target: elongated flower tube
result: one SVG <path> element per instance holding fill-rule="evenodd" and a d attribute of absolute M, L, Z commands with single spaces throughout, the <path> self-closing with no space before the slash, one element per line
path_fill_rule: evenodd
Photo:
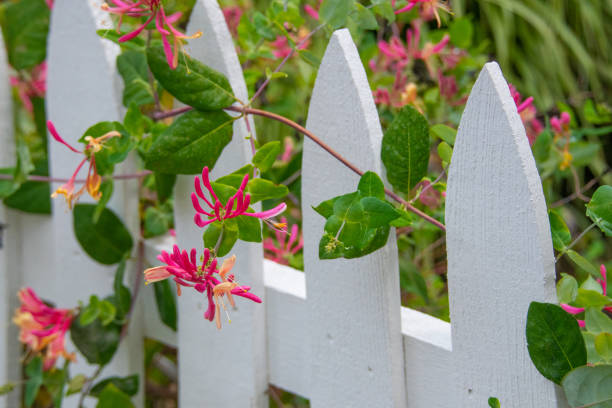
<path fill-rule="evenodd" d="M 236 283 L 233 275 L 229 274 L 236 260 L 235 255 L 224 261 L 220 269 L 217 269 L 217 259 L 212 257 L 209 249 L 205 249 L 199 266 L 197 260 L 197 250 L 192 248 L 188 255 L 186 250 L 181 251 L 178 246 L 174 244 L 172 253 L 163 252 L 156 258 L 166 265 L 150 268 L 144 271 L 146 284 L 172 278 L 177 286 L 177 294 L 181 296 L 181 287 L 192 287 L 199 292 L 206 294 L 208 301 L 208 308 L 204 314 L 204 318 L 212 321 L 217 313 L 217 325 L 220 329 L 219 309 L 222 305 L 221 299 L 225 294 L 233 307 L 234 303 L 232 295 L 243 297 L 251 300 L 257 303 L 261 303 L 261 298 L 249 292 L 250 286 L 240 286 Z"/>
<path fill-rule="evenodd" d="M 276 216 L 282 213 L 287 207 L 285 203 L 282 203 L 270 210 L 259 212 L 247 212 L 250 202 L 250 195 L 245 192 L 249 178 L 248 174 L 245 175 L 237 191 L 225 204 L 220 201 L 211 184 L 209 177 L 209 171 L 208 167 L 204 167 L 202 171 L 202 180 L 197 175 L 194 179 L 194 183 L 195 193 L 191 193 L 192 204 L 196 212 L 194 219 L 196 225 L 203 227 L 216 221 L 221 221 L 243 215 L 259 218 L 265 220 Z M 206 211 L 200 204 L 200 199 L 210 208 Z M 210 197 L 206 198 L 202 185 L 208 192 Z M 203 220 L 202 215 L 209 218 Z"/>
<path fill-rule="evenodd" d="M 117 29 L 119 30 L 121 24 L 124 16 L 135 17 L 147 17 L 146 21 L 141 25 L 131 32 L 119 38 L 119 42 L 123 42 L 128 41 L 138 36 L 151 22 L 155 23 L 156 30 L 160 33 L 162 40 L 167 61 L 170 67 L 174 69 L 178 66 L 179 48 L 182 49 L 182 41 L 186 39 L 192 39 L 200 37 L 202 35 L 201 31 L 196 32 L 193 36 L 188 36 L 180 32 L 173 26 L 181 17 L 183 13 L 179 12 L 167 16 L 160 0 L 141 0 L 137 1 L 125 0 L 109 0 L 109 4 L 104 2 L 102 9 L 111 13 L 119 16 L 119 23 Z"/>
<path fill-rule="evenodd" d="M 64 347 L 64 338 L 71 325 L 74 313 L 68 309 L 59 309 L 46 306 L 31 288 L 24 288 L 17 293 L 22 305 L 16 310 L 13 321 L 20 329 L 19 340 L 29 348 L 32 352 L 43 355 L 43 369 L 48 370 L 55 366 L 57 358 L 61 356 L 68 360 L 75 361 L 75 353 L 67 353 Z"/>
<path fill-rule="evenodd" d="M 100 191 L 101 177 L 98 173 L 95 162 L 95 153 L 99 152 L 103 147 L 104 140 L 114 137 L 119 137 L 120 133 L 116 131 L 111 131 L 97 138 L 90 136 L 85 137 L 87 144 L 83 152 L 78 150 L 69 144 L 60 136 L 52 122 L 48 120 L 47 126 L 50 133 L 54 139 L 76 153 L 85 155 L 84 157 L 67 183 L 61 186 L 51 194 L 52 199 L 60 195 L 64 195 L 69 208 L 71 209 L 82 194 L 87 191 L 94 200 L 99 200 L 102 195 Z M 90 163 L 85 183 L 82 188 L 75 192 L 75 181 L 78 174 L 83 166 L 89 159 Z"/>

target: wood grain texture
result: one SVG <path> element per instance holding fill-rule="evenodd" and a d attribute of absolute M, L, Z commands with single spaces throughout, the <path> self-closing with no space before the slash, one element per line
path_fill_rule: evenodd
<path fill-rule="evenodd" d="M 191 407 L 207 406 L 214 407 L 267 407 L 268 402 L 266 393 L 268 382 L 266 363 L 265 310 L 263 306 L 241 298 L 237 298 L 237 310 L 231 311 L 232 321 L 230 325 L 223 316 L 223 327 L 220 332 L 214 324 L 202 318 L 208 303 L 204 296 L 194 291 L 185 290 L 178 302 L 179 311 L 178 334 L 180 376 L 179 399 L 180 406 Z M 245 101 L 247 97 L 246 86 L 232 40 L 221 11 L 215 0 L 197 0 L 186 32 L 191 33 L 200 30 L 204 33 L 200 38 L 190 41 L 188 51 L 192 56 L 226 75 L 236 96 Z M 190 195 L 193 191 L 193 176 L 180 176 L 175 187 L 175 218 L 178 241 L 180 248 L 196 248 L 201 251 L 203 230 L 193 223 L 193 210 Z M 261 244 L 238 242 L 232 251 L 238 257 L 233 271 L 241 284 L 251 286 L 251 291 L 265 300 L 262 266 L 263 252 Z M 235 170 L 251 160 L 249 141 L 244 139 L 247 134 L 243 119 L 235 122 L 233 140 L 224 150 L 212 172 L 212 180 Z"/>
<path fill-rule="evenodd" d="M 558 406 L 554 386 L 537 372 L 529 358 L 525 337 L 526 314 L 530 301 L 555 301 L 555 273 L 551 237 L 541 183 L 522 123 L 501 71 L 496 63 L 487 63 L 483 69 L 472 91 L 460 124 L 449 173 L 447 202 L 446 206 L 448 273 L 454 369 L 457 388 L 454 392 L 455 404 L 462 407 L 486 407 L 489 396 L 496 396 L 505 408 L 534 407 L 545 408 Z"/>
<path fill-rule="evenodd" d="M 122 83 L 115 70 L 115 60 L 120 48 L 108 40 L 101 39 L 96 33 L 96 29 L 112 27 L 109 15 L 100 9 L 102 1 L 88 1 L 56 0 L 51 17 L 47 59 L 48 65 L 47 88 L 47 118 L 53 121 L 58 131 L 67 142 L 78 148 L 83 148 L 77 141 L 90 126 L 100 121 L 120 120 L 122 108 L 120 104 Z M 92 292 L 102 297 L 111 293 L 116 266 L 102 266 L 87 256 L 76 240 L 73 230 L 72 212 L 67 210 L 65 201 L 60 198 L 52 200 L 53 216 L 28 232 L 24 229 L 25 236 L 40 234 L 48 240 L 35 258 L 25 253 L 22 266 L 27 283 L 44 297 L 54 301 L 59 307 L 74 307 L 79 299 L 86 301 Z M 143 356 L 141 307 L 137 306 L 133 313 L 128 337 L 123 341 L 113 360 L 105 369 L 101 376 L 143 374 Z M 137 181 L 115 183 L 114 193 L 109 205 L 124 221 L 132 233 L 134 238 L 138 237 L 137 186 Z M 55 141 L 49 135 L 49 170 L 52 177 L 67 178 L 71 176 L 81 157 Z M 95 368 L 87 365 L 83 357 L 79 357 L 73 372 L 91 373 Z M 134 264 L 129 264 L 126 281 L 142 271 L 135 271 Z M 69 407 L 76 405 L 79 396 L 67 397 L 65 404 Z M 142 392 L 135 399 L 137 406 L 142 404 Z M 95 405 L 96 399 L 88 398 L 87 406 Z M 129 164 L 117 168 L 116 172 L 121 173 Z M 82 197 L 81 202 L 92 202 L 90 198 Z M 58 185 L 51 186 L 52 192 Z M 68 349 L 75 348 L 69 343 Z"/>
<path fill-rule="evenodd" d="M 18 306 L 18 300 L 15 294 L 21 284 L 21 275 L 10 272 L 15 270 L 16 260 L 13 254 L 19 246 L 18 213 L 0 204 L 0 247 L 0 295 L 3 300 L 0 303 L 0 384 L 20 379 L 20 366 L 18 358 L 13 358 L 20 353 L 20 345 L 17 339 L 18 333 L 16 326 L 12 324 L 12 318 L 14 311 Z M 12 92 L 9 82 L 9 67 L 2 33 L 0 33 L 0 168 L 15 166 L 15 151 Z M 20 402 L 20 390 L 18 386 L 13 392 L 0 398 L 0 408 L 18 406 Z"/>
<path fill-rule="evenodd" d="M 359 180 L 357 176 L 308 139 L 304 141 L 302 187 L 304 238 L 304 259 L 308 297 L 311 374 L 311 407 L 403 407 L 406 402 L 400 326 L 399 271 L 394 233 L 390 234 L 388 245 L 367 257 L 351 260 L 319 260 L 318 244 L 323 232 L 324 219 L 310 207 L 335 196 L 355 191 Z M 366 75 L 348 30 L 344 29 L 333 34 L 320 67 L 309 108 L 307 128 L 363 170 L 381 172 L 380 151 L 382 132 Z"/>

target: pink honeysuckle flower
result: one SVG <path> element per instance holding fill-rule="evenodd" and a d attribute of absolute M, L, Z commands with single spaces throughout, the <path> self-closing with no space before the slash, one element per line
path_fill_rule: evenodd
<path fill-rule="evenodd" d="M 284 149 L 281 155 L 280 161 L 284 163 L 286 163 L 290 162 L 291 158 L 293 157 L 294 149 L 294 142 L 292 137 L 288 136 L 286 136 L 283 141 Z"/>
<path fill-rule="evenodd" d="M 570 115 L 566 112 L 562 112 L 560 117 L 553 116 L 550 120 L 550 124 L 557 137 L 564 135 L 569 132 L 569 126 L 571 119 Z"/>
<path fill-rule="evenodd" d="M 529 97 L 523 100 L 521 95 L 512 84 L 509 84 L 510 92 L 513 99 L 517 107 L 517 110 L 525 127 L 527 135 L 530 145 L 533 145 L 538 135 L 542 132 L 544 128 L 541 122 L 536 118 L 537 114 L 537 110 L 533 103 L 534 99 L 533 97 Z"/>
<path fill-rule="evenodd" d="M 307 4 L 305 5 L 304 6 L 304 11 L 312 18 L 318 21 L 319 19 L 319 14 L 317 9 L 308 4 Z"/>
<path fill-rule="evenodd" d="M 75 354 L 66 352 L 64 345 L 64 338 L 71 325 L 73 317 L 73 311 L 68 309 L 59 309 L 46 306 L 31 288 L 24 288 L 17 293 L 22 305 L 16 310 L 13 321 L 20 329 L 19 340 L 33 352 L 43 354 L 43 369 L 48 370 L 55 366 L 57 358 L 61 356 L 68 360 L 75 361 Z"/>
<path fill-rule="evenodd" d="M 176 282 L 178 295 L 181 296 L 181 286 L 192 287 L 198 292 L 206 294 L 208 301 L 208 307 L 203 317 L 211 322 L 217 314 L 217 325 L 220 329 L 219 308 L 222 304 L 226 308 L 221 299 L 225 294 L 233 307 L 234 303 L 232 295 L 243 297 L 258 303 L 262 302 L 260 298 L 249 292 L 250 286 L 239 286 L 235 281 L 234 275 L 229 274 L 235 263 L 237 257 L 233 256 L 224 261 L 220 269 L 217 269 L 217 259 L 213 257 L 209 249 L 205 248 L 200 267 L 197 262 L 197 251 L 193 248 L 188 255 L 186 250 L 181 251 L 178 246 L 174 245 L 171 255 L 164 251 L 156 258 L 167 265 L 150 268 L 144 271 L 145 279 L 147 284 L 171 278 Z"/>
<path fill-rule="evenodd" d="M 229 198 L 227 203 L 223 204 L 218 198 L 213 189 L 209 177 L 209 170 L 207 166 L 202 171 L 202 182 L 197 175 L 194 180 L 195 193 L 191 194 L 192 203 L 194 208 L 197 212 L 194 217 L 194 221 L 199 227 L 203 227 L 216 221 L 220 221 L 244 215 L 259 218 L 265 220 L 276 216 L 283 212 L 287 207 L 285 203 L 282 203 L 270 210 L 259 212 L 247 212 L 250 202 L 250 194 L 245 192 L 249 178 L 248 174 L 245 175 L 239 188 L 235 195 Z M 199 199 L 204 201 L 210 209 L 209 211 L 204 210 L 200 204 Z M 205 195 L 201 187 L 201 183 L 208 190 L 210 197 L 210 201 Z M 209 217 L 209 219 L 203 220 L 202 215 Z"/>
<path fill-rule="evenodd" d="M 156 29 L 161 35 L 165 53 L 169 66 L 174 70 L 178 65 L 179 51 L 182 50 L 182 40 L 198 38 L 202 35 L 201 31 L 196 32 L 193 36 L 188 36 L 180 32 L 173 26 L 181 17 L 183 13 L 179 12 L 167 16 L 160 0 L 141 0 L 137 1 L 129 0 L 108 0 L 110 4 L 106 3 L 102 4 L 102 9 L 108 12 L 119 16 L 119 23 L 117 29 L 119 30 L 124 16 L 135 17 L 147 17 L 146 21 L 133 31 L 119 38 L 119 42 L 123 42 L 128 41 L 136 37 L 146 28 L 148 24 L 154 21 Z M 172 39 L 173 45 L 170 44 L 169 38 Z"/>
<path fill-rule="evenodd" d="M 51 9 L 53 8 L 53 0 L 45 0 L 46 3 L 50 10 Z"/>
<path fill-rule="evenodd" d="M 288 40 L 286 36 L 277 36 L 276 40 L 269 43 L 272 49 L 272 54 L 278 59 L 286 58 L 292 51 L 292 47 Z M 305 28 L 300 28 L 297 36 L 291 35 L 292 39 L 295 43 L 299 43 L 308 36 L 308 32 Z M 310 44 L 309 39 L 303 43 L 299 45 L 298 50 L 302 50 L 307 48 Z"/>
<path fill-rule="evenodd" d="M 600 273 L 603 279 L 597 279 L 597 281 L 601 286 L 603 295 L 606 296 L 607 294 L 607 272 L 604 264 L 600 264 Z M 559 305 L 569 314 L 576 315 L 584 312 L 586 308 L 572 306 L 564 303 Z M 603 307 L 604 312 L 612 313 L 612 304 Z M 578 320 L 580 327 L 585 327 L 585 323 L 584 320 Z"/>
<path fill-rule="evenodd" d="M 291 231 L 288 242 L 286 239 L 286 231 L 279 230 L 275 230 L 276 240 L 267 237 L 264 242 L 265 257 L 273 261 L 288 266 L 290 258 L 303 248 L 303 236 L 299 233 L 298 224 L 291 225 Z M 281 221 L 282 225 L 287 223 L 286 218 L 282 216 Z"/>
<path fill-rule="evenodd" d="M 15 87 L 18 95 L 24 107 L 29 113 L 33 113 L 33 104 L 31 99 L 35 97 L 41 98 L 45 96 L 46 90 L 46 84 L 47 68 L 46 61 L 43 61 L 42 63 L 32 69 L 31 74 L 26 78 L 21 78 L 17 76 L 11 76 L 9 79 L 11 86 Z"/>
<path fill-rule="evenodd" d="M 421 9 L 420 12 L 420 16 L 427 20 L 436 19 L 438 27 L 442 26 L 440 16 L 438 12 L 439 9 L 445 11 L 449 13 L 451 12 L 450 8 L 448 4 L 442 1 L 438 0 L 408 0 L 408 4 L 403 7 L 394 11 L 395 14 L 400 14 L 412 10 L 415 6 L 420 5 Z M 395 7 L 396 0 L 392 0 L 392 7 Z"/>
<path fill-rule="evenodd" d="M 97 170 L 94 153 L 99 152 L 103 147 L 104 140 L 114 137 L 120 137 L 119 131 L 111 131 L 97 138 L 90 136 L 86 136 L 85 139 L 88 143 L 83 151 L 79 151 L 69 144 L 60 136 L 52 122 L 48 120 L 47 126 L 50 133 L 55 140 L 69 148 L 73 152 L 85 155 L 79 164 L 68 182 L 64 184 L 51 194 L 52 199 L 60 195 L 64 195 L 69 208 L 72 209 L 74 204 L 86 190 L 95 201 L 100 199 L 102 195 L 100 191 L 100 187 L 102 179 Z M 90 163 L 85 183 L 81 189 L 75 192 L 75 180 L 80 170 L 88 160 Z"/>
<path fill-rule="evenodd" d="M 242 9 L 238 6 L 229 6 L 227 7 L 221 8 L 227 25 L 232 35 L 235 36 L 237 35 L 237 29 L 241 18 L 243 13 Z"/>

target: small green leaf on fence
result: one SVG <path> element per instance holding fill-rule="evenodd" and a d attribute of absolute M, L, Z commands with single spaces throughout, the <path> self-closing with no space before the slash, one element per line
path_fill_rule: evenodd
<path fill-rule="evenodd" d="M 79 315 L 79 321 L 80 325 L 85 326 L 90 324 L 97 319 L 100 313 L 100 309 L 99 305 L 100 301 L 96 295 L 92 295 L 90 298 L 89 304 L 83 309 Z"/>
<path fill-rule="evenodd" d="M 608 185 L 605 185 L 598 188 L 587 205 L 586 215 L 592 219 L 607 236 L 612 236 L 612 186 Z"/>
<path fill-rule="evenodd" d="M 36 357 L 32 358 L 25 368 L 25 373 L 28 378 L 25 385 L 25 389 L 24 400 L 26 407 L 31 407 L 35 400 L 39 390 L 43 382 L 43 366 L 41 357 Z"/>
<path fill-rule="evenodd" d="M 121 326 L 115 323 L 111 323 L 104 327 L 98 318 L 90 324 L 85 326 L 80 323 L 80 318 L 75 318 L 72 324 L 70 332 L 71 340 L 80 352 L 90 364 L 106 365 L 110 361 L 118 348 Z"/>
<path fill-rule="evenodd" d="M 177 69 L 172 69 L 168 64 L 163 47 L 159 46 L 152 46 L 147 49 L 147 59 L 151 71 L 164 88 L 180 101 L 199 110 L 205 111 L 218 110 L 230 106 L 236 100 L 228 80 L 224 75 L 185 54 L 185 58 L 179 58 Z"/>
<path fill-rule="evenodd" d="M 532 302 L 528 310 L 526 329 L 527 344 L 530 357 L 535 366 L 542 375 L 555 383 L 560 384 L 564 376 L 571 370 L 586 363 L 586 350 L 582 334 L 575 318 L 567 313 L 560 306 L 544 303 Z"/>
<path fill-rule="evenodd" d="M 78 393 L 80 393 L 83 386 L 84 385 L 87 378 L 84 374 L 78 374 L 71 378 L 71 379 L 68 384 L 66 395 L 67 396 Z"/>
<path fill-rule="evenodd" d="M 592 333 L 597 334 L 604 332 L 612 333 L 612 320 L 608 315 L 601 311 L 600 307 L 588 307 L 585 312 L 585 325 L 587 330 Z"/>
<path fill-rule="evenodd" d="M 76 237 L 81 246 L 89 256 L 98 262 L 108 265 L 115 264 L 121 261 L 126 253 L 131 251 L 133 244 L 132 237 L 121 220 L 108 208 L 104 209 L 97 222 L 93 222 L 93 216 L 96 206 L 92 204 L 77 204 L 73 211 L 73 224 Z"/>
<path fill-rule="evenodd" d="M 602 294 L 597 291 L 579 288 L 575 303 L 581 307 L 602 307 L 607 305 L 612 302 L 612 298 L 609 297 Z"/>
<path fill-rule="evenodd" d="M 448 144 L 449 146 L 453 146 L 456 138 L 457 130 L 443 124 L 436 124 L 430 127 L 431 134 L 432 134 Z"/>
<path fill-rule="evenodd" d="M 99 317 L 101 322 L 103 326 L 106 326 L 112 322 L 113 322 L 117 313 L 117 310 L 114 304 L 107 300 L 102 300 L 99 305 L 99 312 L 100 310 Z"/>
<path fill-rule="evenodd" d="M 146 155 L 146 167 L 154 171 L 169 174 L 199 174 L 204 166 L 213 167 L 224 148 L 232 140 L 233 124 L 234 119 L 222 111 L 208 112 L 192 111 L 182 115 L 158 136 Z"/>
<path fill-rule="evenodd" d="M 121 137 L 111 137 L 105 140 L 102 148 L 99 152 L 95 153 L 95 162 L 97 170 L 100 175 L 109 175 L 113 173 L 114 165 L 123 162 L 135 144 L 123 126 L 120 122 L 110 122 L 100 122 L 87 129 L 79 140 L 82 143 L 89 143 L 84 139 L 88 136 L 95 138 L 100 137 L 112 131 L 118 132 Z"/>
<path fill-rule="evenodd" d="M 502 408 L 498 399 L 494 397 L 490 397 L 488 400 L 488 403 L 489 407 L 494 408 Z"/>
<path fill-rule="evenodd" d="M 101 394 L 108 385 L 108 384 L 112 384 L 118 389 L 124 393 L 129 396 L 133 396 L 138 393 L 139 383 L 139 379 L 138 375 L 133 375 L 125 377 L 119 377 L 115 376 L 106 378 L 102 380 L 93 386 L 89 394 L 97 398 Z"/>
<path fill-rule="evenodd" d="M 570 244 L 571 240 L 571 235 L 569 230 L 565 222 L 558 212 L 554 210 L 549 210 L 549 218 L 550 224 L 553 243 L 554 248 L 559 251 L 563 250 Z"/>
<path fill-rule="evenodd" d="M 598 365 L 596 366 L 583 366 L 571 371 L 563 380 L 562 384 L 565 394 L 570 405 L 575 408 L 582 407 L 603 408 L 612 406 L 612 374 L 612 365 Z"/>
<path fill-rule="evenodd" d="M 600 278 L 600 275 L 596 267 L 592 263 L 582 256 L 573 250 L 570 249 L 565 252 L 571 260 L 578 266 L 582 269 L 587 272 L 592 276 L 596 278 Z"/>
<path fill-rule="evenodd" d="M 279 199 L 285 197 L 288 193 L 288 188 L 284 185 L 278 185 L 268 180 L 260 178 L 256 178 L 249 181 L 247 185 L 247 190 L 251 197 L 250 203 L 255 203 L 259 201 L 270 199 Z"/>
<path fill-rule="evenodd" d="M 426 119 L 412 107 L 406 106 L 397 113 L 393 121 L 385 133 L 382 142 L 381 157 L 386 169 L 387 178 L 396 190 L 406 193 L 411 189 L 426 175 L 429 159 L 429 127 Z"/>
<path fill-rule="evenodd" d="M 108 383 L 99 395 L 98 398 L 98 402 L 95 408 L 134 408 L 134 406 L 130 399 L 128 395 L 115 386 L 113 383 Z"/>
<path fill-rule="evenodd" d="M 124 82 L 123 99 L 123 103 L 125 107 L 129 107 L 132 103 L 138 106 L 154 103 L 153 90 L 149 82 L 149 75 L 146 56 L 143 51 L 130 50 L 122 53 L 117 57 L 117 68 L 122 77 Z"/>
<path fill-rule="evenodd" d="M 51 214 L 50 190 L 49 183 L 30 181 L 24 183 L 13 193 L 2 201 L 6 206 L 26 212 L 38 214 Z"/>
<path fill-rule="evenodd" d="M 252 161 L 254 166 L 258 168 L 263 172 L 264 172 L 270 169 L 274 163 L 281 150 L 281 146 L 279 141 L 274 141 L 265 144 L 259 148 L 253 157 Z"/>
<path fill-rule="evenodd" d="M 220 221 L 216 221 L 207 226 L 203 236 L 204 242 L 204 246 L 212 251 L 216 247 L 219 240 L 221 240 L 217 251 L 216 256 L 221 257 L 227 255 L 231 250 L 238 238 L 239 234 L 237 223 L 235 219 L 226 219 L 222 224 Z"/>
<path fill-rule="evenodd" d="M 576 298 L 578 290 L 578 284 L 576 280 L 572 275 L 562 274 L 562 278 L 557 284 L 557 298 L 559 303 L 564 303 L 568 304 L 573 302 Z"/>
<path fill-rule="evenodd" d="M 262 236 L 261 223 L 259 219 L 254 217 L 246 216 L 240 216 L 235 218 L 237 224 L 238 230 L 238 238 L 244 241 L 251 242 L 262 242 Z"/>
<path fill-rule="evenodd" d="M 173 288 L 168 280 L 162 280 L 152 285 L 154 289 L 156 303 L 159 316 L 161 321 L 167 326 L 176 332 L 177 328 L 177 313 L 176 302 Z"/>

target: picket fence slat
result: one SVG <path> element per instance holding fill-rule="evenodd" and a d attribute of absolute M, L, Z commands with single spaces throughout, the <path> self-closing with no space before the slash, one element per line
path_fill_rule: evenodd
<path fill-rule="evenodd" d="M 488 62 L 483 69 L 471 93 L 461 120 L 449 172 L 446 212 L 449 293 L 455 382 L 455 400 L 460 406 L 471 407 L 485 406 L 489 396 L 498 397 L 503 407 L 557 407 L 554 385 L 537 372 L 530 360 L 525 340 L 525 328 L 527 309 L 531 301 L 555 301 L 555 271 L 551 236 L 541 183 L 522 123 L 506 82 L 497 64 Z"/>
<path fill-rule="evenodd" d="M 98 36 L 95 29 L 112 27 L 109 15 L 101 9 L 102 0 L 89 1 L 55 0 L 51 16 L 47 60 L 48 65 L 47 88 L 47 117 L 66 141 L 76 147 L 80 145 L 77 141 L 90 126 L 100 121 L 122 120 L 121 93 L 121 81 L 116 71 L 115 61 L 120 49 L 117 45 Z M 92 292 L 102 297 L 112 293 L 112 287 L 116 266 L 104 266 L 97 263 L 85 254 L 74 236 L 72 215 L 63 199 L 54 199 L 52 203 L 53 216 L 44 225 L 44 232 L 50 238 L 47 243 L 39 247 L 41 255 L 38 260 L 41 264 L 37 267 L 24 269 L 26 282 L 45 298 L 52 299 L 61 307 L 74 307 L 79 300 L 87 301 Z M 128 336 L 122 343 L 116 355 L 102 374 L 127 375 L 143 373 L 143 348 L 141 308 L 137 306 L 133 312 Z M 109 205 L 123 220 L 135 239 L 135 248 L 138 241 L 138 181 L 117 182 Z M 49 134 L 49 170 L 52 177 L 69 178 L 82 158 L 56 141 Z M 81 356 L 72 372 L 91 373 L 94 369 Z M 133 263 L 128 263 L 126 283 L 133 281 L 135 270 Z M 115 169 L 117 173 L 131 171 L 133 164 L 128 161 Z M 66 398 L 66 406 L 77 406 L 78 396 Z M 143 401 L 141 391 L 135 401 L 141 406 Z M 82 196 L 81 202 L 93 202 L 91 198 Z M 88 406 L 93 406 L 96 400 L 89 397 Z M 58 188 L 56 184 L 51 186 L 52 190 Z M 31 231 L 33 236 L 40 232 Z M 85 170 L 79 176 L 84 178 Z"/>
<path fill-rule="evenodd" d="M 446 210 L 449 290 L 452 325 L 431 316 L 400 306 L 397 249 L 393 232 L 384 248 L 362 259 L 318 260 L 318 244 L 325 220 L 310 207 L 337 195 L 355 191 L 359 178 L 307 139 L 304 143 L 302 186 L 305 273 L 263 259 L 262 244 L 237 243 L 235 276 L 265 301 L 262 305 L 239 300 L 230 325 L 225 320 L 221 331 L 202 317 L 208 303 L 200 293 L 185 290 L 177 302 L 179 313 L 177 333 L 161 324 L 151 284 L 141 288 L 129 336 L 104 374 L 115 375 L 142 374 L 143 336 L 179 347 L 179 405 L 186 407 L 266 407 L 268 382 L 309 399 L 312 407 L 486 407 L 489 396 L 499 397 L 503 407 L 567 408 L 560 389 L 541 377 L 528 358 L 524 333 L 526 313 L 530 301 L 554 301 L 555 272 L 549 227 L 541 184 L 520 118 L 498 65 L 486 64 L 471 94 L 461 122 L 449 174 Z M 9 224 L 0 253 L 0 283 L 5 300 L 0 307 L 0 382 L 19 378 L 17 330 L 10 322 L 16 304 L 15 289 L 26 284 L 61 306 L 73 306 L 92 292 L 102 295 L 110 293 L 115 268 L 102 266 L 87 258 L 74 238 L 71 215 L 62 199 L 53 201 L 53 217 L 21 213 L 0 206 L 0 221 Z M 122 82 L 116 74 L 117 46 L 96 36 L 95 29 L 109 26 L 108 15 L 100 10 L 101 1 L 56 0 L 52 15 L 48 54 L 47 114 L 67 141 L 74 144 L 88 126 L 98 121 L 119 120 L 123 112 L 120 101 Z M 333 33 L 316 78 L 306 127 L 363 170 L 383 171 L 380 161 L 381 126 L 366 75 L 348 29 Z M 226 75 L 239 99 L 248 99 L 242 70 L 220 8 L 215 0 L 197 0 L 186 32 L 204 31 L 202 37 L 189 42 L 188 53 Z M 193 224 L 190 196 L 194 176 L 179 176 L 175 189 L 175 224 L 180 248 L 202 248 L 202 230 Z M 12 164 L 12 113 L 6 57 L 0 49 L 0 167 Z M 244 121 L 235 121 L 233 141 L 226 147 L 212 172 L 212 179 L 240 167 L 252 157 Z M 111 207 L 138 237 L 137 181 L 116 183 Z M 53 177 L 70 178 L 79 157 L 51 139 L 49 143 L 50 173 Z M 169 251 L 177 239 L 167 236 L 146 240 L 143 247 L 147 265 L 159 265 L 156 256 L 163 250 Z M 0 399 L 0 407 L 18 406 L 19 391 Z M 72 372 L 92 372 L 82 357 Z M 130 160 L 117 171 L 132 171 L 136 161 Z M 77 397 L 68 397 L 66 407 L 75 406 Z M 131 278 L 143 272 L 130 265 Z M 144 406 L 141 394 L 135 406 Z"/>
<path fill-rule="evenodd" d="M 267 390 L 268 384 L 266 362 L 265 309 L 259 305 L 239 298 L 237 304 L 238 310 L 232 311 L 232 322 L 223 321 L 223 330 L 218 331 L 214 324 L 204 320 L 203 315 L 207 307 L 207 301 L 203 295 L 194 291 L 184 291 L 178 302 L 179 316 L 178 326 L 179 368 L 179 404 L 188 408 L 205 405 L 213 407 L 234 406 L 267 407 Z M 213 0 L 197 0 L 187 28 L 188 33 L 202 31 L 202 37 L 190 41 L 188 51 L 195 58 L 223 73 L 227 76 L 235 94 L 241 100 L 247 100 L 246 85 L 232 39 L 218 4 Z M 175 222 L 179 247 L 202 249 L 202 229 L 193 224 L 193 210 L 190 195 L 193 191 L 193 176 L 180 176 L 175 187 Z M 238 257 L 233 271 L 240 283 L 250 286 L 252 292 L 265 299 L 262 266 L 262 244 L 238 242 L 232 251 Z M 225 148 L 211 173 L 212 180 L 242 167 L 251 157 L 249 141 L 245 140 L 247 134 L 244 120 L 235 121 L 232 142 Z M 210 380 L 202 382 L 203 372 L 209 373 Z"/>
<path fill-rule="evenodd" d="M 400 323 L 399 270 L 395 237 L 391 232 L 387 246 L 370 255 L 357 259 L 319 260 L 319 243 L 325 220 L 310 207 L 330 198 L 355 191 L 360 178 L 310 140 L 305 140 L 302 167 L 302 198 L 304 245 L 304 266 L 306 275 L 311 371 L 310 402 L 313 407 L 345 406 L 398 407 L 404 406 L 406 401 Z M 333 34 L 320 66 L 312 95 L 306 127 L 350 161 L 357 164 L 361 169 L 381 172 L 380 150 L 382 134 L 377 112 L 364 69 L 348 29 L 342 29 Z"/>

